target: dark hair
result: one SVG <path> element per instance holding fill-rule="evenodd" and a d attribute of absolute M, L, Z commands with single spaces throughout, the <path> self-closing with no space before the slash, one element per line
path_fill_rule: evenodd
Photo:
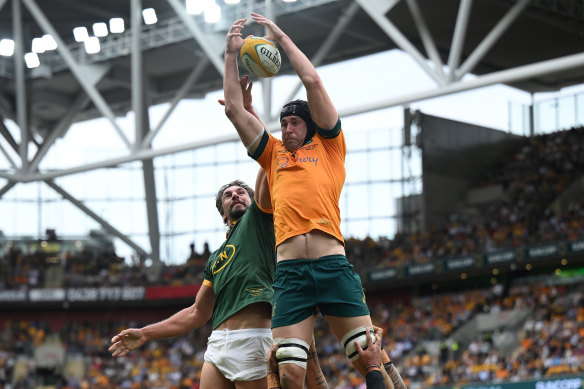
<path fill-rule="evenodd" d="M 309 107 L 308 102 L 303 100 L 298 99 L 290 102 L 284 105 L 281 111 L 280 116 L 280 120 L 288 116 L 297 116 L 301 118 L 305 121 L 307 128 L 307 133 L 305 138 L 303 144 L 304 145 L 315 135 L 317 127 L 312 118 Z"/>
<path fill-rule="evenodd" d="M 249 195 L 251 200 L 254 201 L 254 190 L 242 181 L 240 180 L 234 180 L 222 186 L 217 193 L 216 198 L 216 206 L 220 214 L 223 218 L 226 224 L 226 219 L 224 213 L 222 201 L 222 197 L 226 189 L 232 186 L 237 186 L 242 188 L 246 190 Z"/>

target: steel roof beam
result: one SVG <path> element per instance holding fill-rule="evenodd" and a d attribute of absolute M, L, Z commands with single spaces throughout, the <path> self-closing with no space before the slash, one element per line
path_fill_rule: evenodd
<path fill-rule="evenodd" d="M 462 51 L 470 17 L 470 13 L 473 0 L 461 0 L 454 31 L 449 55 L 448 62 L 448 66 L 449 72 L 448 77 L 448 81 L 451 82 L 455 80 L 455 72 L 459 65 Z"/>
<path fill-rule="evenodd" d="M 427 26 L 426 22 L 420 9 L 417 0 L 406 0 L 411 13 L 428 56 L 434 62 L 434 68 L 444 80 L 445 76 L 443 69 L 443 64 L 431 34 Z"/>
<path fill-rule="evenodd" d="M 36 21 L 46 34 L 51 34 L 57 43 L 57 49 L 82 87 L 91 99 L 103 116 L 109 119 L 114 128 L 123 142 L 129 148 L 133 147 L 130 142 L 119 125 L 117 123 L 114 115 L 107 103 L 92 83 L 88 82 L 82 69 L 75 61 L 70 51 L 44 14 L 33 0 L 22 0 L 25 4 Z"/>
<path fill-rule="evenodd" d="M 148 257 L 149 256 L 145 250 L 140 246 L 129 238 L 129 237 L 122 233 L 94 212 L 84 204 L 51 180 L 43 180 L 46 184 L 75 206 L 101 225 L 106 230 L 121 240 L 136 251 L 136 252 L 144 257 Z"/>
<path fill-rule="evenodd" d="M 370 0 L 356 0 L 364 11 L 365 11 L 388 36 L 401 49 L 410 55 L 415 62 L 439 85 L 446 85 L 446 78 L 442 75 L 443 73 L 438 71 L 430 66 L 427 62 L 427 60 L 416 48 L 385 15 L 380 13 L 378 7 L 379 7 L 378 2 L 373 2 Z"/>
<path fill-rule="evenodd" d="M 518 0 L 513 6 L 481 42 L 470 55 L 464 63 L 455 72 L 455 79 L 460 80 L 465 75 L 473 70 L 478 63 L 488 52 L 508 28 L 517 18 L 529 3 L 532 0 Z"/>

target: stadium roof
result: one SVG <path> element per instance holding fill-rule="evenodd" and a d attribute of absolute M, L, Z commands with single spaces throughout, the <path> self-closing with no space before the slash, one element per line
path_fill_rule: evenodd
<path fill-rule="evenodd" d="M 584 4 L 576 0 L 474 0 L 360 0 L 356 1 L 302 0 L 295 2 L 244 0 L 236 5 L 226 5 L 219 0 L 224 10 L 222 21 L 212 24 L 203 23 L 201 16 L 187 15 L 183 0 L 104 1 L 82 0 L 20 0 L 21 24 L 17 22 L 12 1 L 0 0 L 0 38 L 13 38 L 21 31 L 24 53 L 29 52 L 32 39 L 54 31 L 65 44 L 54 51 L 40 54 L 40 67 L 25 70 L 26 100 L 30 109 L 29 125 L 44 133 L 70 113 L 75 101 L 88 93 L 91 101 L 77 111 L 74 121 L 104 115 L 104 103 L 116 114 L 123 114 L 132 109 L 132 51 L 137 46 L 133 40 L 131 4 L 141 8 L 154 7 L 158 16 L 158 24 L 142 25 L 141 38 L 143 73 L 149 103 L 169 102 L 190 81 L 180 97 L 200 97 L 209 91 L 221 88 L 222 56 L 224 35 L 233 19 L 249 14 L 249 10 L 275 14 L 279 24 L 316 63 L 328 64 L 398 47 L 411 54 L 436 81 L 437 90 L 456 83 L 466 73 L 486 75 L 582 53 L 584 46 Z M 530 92 L 549 91 L 584 82 L 583 68 L 571 64 L 569 70 L 558 64 L 551 64 L 532 77 L 518 73 L 502 82 Z M 101 40 L 101 52 L 86 55 L 83 45 L 74 41 L 73 28 L 103 22 L 116 17 L 124 19 L 128 29 L 123 34 L 111 34 Z M 16 118 L 19 82 L 14 57 L 0 57 L 0 86 L 3 117 Z M 442 65 L 452 65 L 456 72 L 442 71 Z M 260 28 L 251 28 L 258 34 L 264 34 Z M 266 9 L 266 3 L 272 3 L 271 10 Z M 290 72 L 289 64 L 281 71 Z"/>
<path fill-rule="evenodd" d="M 214 0 L 222 9 L 221 21 L 206 23 L 201 16 L 186 13 L 185 0 L 0 0 L 0 50 L 4 38 L 15 42 L 13 56 L 0 56 L 0 118 L 13 120 L 21 130 L 16 138 L 0 119 L 0 151 L 12 167 L 0 173 L 8 182 L 0 190 L 0 197 L 16 183 L 50 179 L 61 175 L 138 160 L 195 147 L 188 144 L 164 150 L 153 150 L 150 144 L 160 128 L 147 128 L 148 106 L 171 101 L 169 112 L 182 98 L 199 98 L 222 87 L 224 37 L 233 20 L 250 15 L 250 11 L 262 13 L 276 20 L 316 65 L 328 64 L 398 48 L 409 54 L 436 83 L 433 89 L 361 106 L 357 104 L 343 115 L 355 114 L 499 83 L 507 84 L 532 93 L 555 90 L 584 82 L 584 3 L 580 0 L 301 0 L 293 2 L 278 0 L 241 0 L 238 4 L 228 5 L 222 0 Z M 108 118 L 128 147 L 128 156 L 61 172 L 42 172 L 38 165 L 57 138 L 63 136 L 74 122 L 97 117 Z M 124 18 L 126 30 L 99 38 L 100 52 L 87 54 L 83 43 L 76 42 L 73 32 L 74 27 L 87 27 L 91 36 L 94 23 L 109 23 L 110 18 Z M 32 40 L 50 34 L 58 44 L 56 50 L 40 53 L 38 67 L 28 68 L 23 56 L 31 50 Z M 129 111 L 136 113 L 136 132 L 141 141 L 134 145 L 124 136 L 115 119 Z M 158 22 L 146 25 L 142 18 L 142 9 L 155 9 Z M 246 32 L 263 35 L 262 26 L 250 25 Z M 369 74 L 386 70 L 381 62 L 376 69 L 366 69 Z M 289 62 L 283 61 L 282 73 L 291 73 Z M 463 78 L 467 73 L 479 76 L 468 80 Z M 30 156 L 29 145 L 36 145 L 36 151 Z M 148 202 L 154 207 L 156 197 Z M 274 124 L 278 118 L 267 118 Z"/>

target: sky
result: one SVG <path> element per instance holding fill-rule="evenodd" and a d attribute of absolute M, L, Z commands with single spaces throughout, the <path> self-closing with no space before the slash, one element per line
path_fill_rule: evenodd
<path fill-rule="evenodd" d="M 161 240 L 161 258 L 172 263 L 181 263 L 188 254 L 188 244 L 193 241 L 200 250 L 204 242 L 208 242 L 213 250 L 224 238 L 224 230 L 211 198 L 216 189 L 235 175 L 247 182 L 255 182 L 256 164 L 248 158 L 239 142 L 229 144 L 157 158 L 157 192 L 161 203 L 159 207 L 159 223 L 162 231 L 172 231 L 173 237 Z M 396 107 L 341 118 L 349 149 L 384 149 L 369 153 L 355 152 L 347 157 L 347 181 L 345 195 L 341 196 L 341 211 L 344 219 L 343 232 L 345 236 L 387 236 L 395 233 L 395 197 L 421 191 L 420 184 L 405 189 L 407 193 L 389 181 L 403 176 L 405 168 L 413 175 L 421 175 L 419 163 L 401 166 L 401 130 L 403 126 L 403 107 Z M 357 96 L 359 105 L 434 88 L 434 83 L 407 55 L 397 49 L 349 61 L 317 68 L 338 111 L 351 108 Z M 149 243 L 145 234 L 147 227 L 143 202 L 144 191 L 138 162 L 115 169 L 106 169 L 60 178 L 55 181 L 121 231 L 128 234 L 148 251 Z M 428 114 L 525 135 L 517 108 L 534 100 L 548 101 L 541 106 L 558 106 L 551 98 L 565 95 L 572 102 L 574 93 L 583 93 L 584 87 L 578 86 L 554 93 L 532 95 L 503 85 L 494 86 L 414 103 L 409 108 Z M 19 185 L 6 194 L 0 202 L 0 229 L 7 236 L 42 236 L 46 228 L 54 228 L 63 236 L 83 236 L 99 225 L 41 183 Z M 68 168 L 122 155 L 128 152 L 111 125 L 105 118 L 74 124 L 64 138 L 58 140 L 41 165 L 42 169 Z M 154 141 L 154 149 L 233 133 L 233 128 L 217 102 L 223 91 L 213 91 L 201 99 L 181 101 Z M 298 78 L 291 76 L 276 76 L 273 81 L 274 110 L 281 106 Z M 576 113 L 567 109 L 561 116 L 547 115 L 541 121 L 546 128 L 572 120 Z M 130 140 L 134 138 L 133 114 L 116 119 Z M 167 108 L 167 103 L 150 108 L 151 127 L 155 127 Z M 254 105 L 262 108 L 261 83 L 255 82 L 253 90 Z M 116 240 L 116 250 L 128 259 L 133 250 Z M 380 196 L 389 196 L 387 203 L 378 207 L 370 205 Z M 6 123 L 17 139 L 18 132 L 13 124 Z M 0 170 L 9 167 L 0 154 Z M 358 184 L 364 178 L 374 183 L 369 186 Z M 584 102 L 578 99 L 580 110 Z M 304 97 L 301 89 L 297 97 Z M 383 215 L 378 221 L 374 215 Z"/>

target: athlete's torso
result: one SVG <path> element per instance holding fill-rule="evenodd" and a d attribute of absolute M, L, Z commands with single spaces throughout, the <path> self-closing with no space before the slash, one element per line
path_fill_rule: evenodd
<path fill-rule="evenodd" d="M 252 304 L 260 303 L 271 304 L 273 293 L 272 285 L 275 269 L 275 242 L 272 215 L 262 212 L 254 201 L 236 225 L 231 227 L 226 240 L 219 249 L 210 256 L 205 269 L 205 284 L 213 288 L 215 296 L 212 325 L 214 329 L 237 314 L 246 315 L 244 309 L 249 306 L 248 311 L 252 313 L 250 320 L 265 308 L 251 308 Z M 237 328 L 257 328 L 257 327 L 241 327 Z"/>
<path fill-rule="evenodd" d="M 338 204 L 345 177 L 344 161 L 346 148 L 342 131 L 334 139 L 324 139 L 317 133 L 311 141 L 294 152 L 289 152 L 280 140 L 270 136 L 258 153 L 257 160 L 266 170 L 272 198 L 276 238 L 278 249 L 278 260 L 289 258 L 313 258 L 330 254 L 344 254 L 342 234 L 340 230 L 340 210 Z M 287 247 L 279 248 L 284 242 Z"/>

